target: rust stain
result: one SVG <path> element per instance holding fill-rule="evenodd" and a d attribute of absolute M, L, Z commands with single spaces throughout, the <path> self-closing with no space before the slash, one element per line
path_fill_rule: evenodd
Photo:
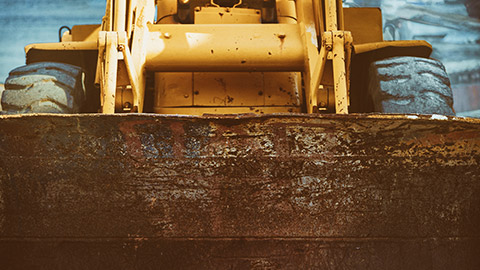
<path fill-rule="evenodd" d="M 184 157 L 185 147 L 184 143 L 186 134 L 182 123 L 180 122 L 172 122 L 169 127 L 172 130 L 174 142 L 173 143 L 173 150 L 175 157 Z"/>
<path fill-rule="evenodd" d="M 128 154 L 133 157 L 135 161 L 140 162 L 145 162 L 145 157 L 143 151 L 142 143 L 139 136 L 134 126 L 154 123 L 154 121 L 148 120 L 140 120 L 138 121 L 123 121 L 119 123 L 119 129 L 121 132 L 126 145 Z"/>
<path fill-rule="evenodd" d="M 123 116 L 97 115 L 0 117 L 0 250 L 0 260 L 10 262 L 37 262 L 45 258 L 60 258 L 67 266 L 72 253 L 90 258 L 95 251 L 102 253 L 91 260 L 125 263 L 134 262 L 136 267 L 148 269 L 152 261 L 167 268 L 207 268 L 218 269 L 259 267 L 298 268 L 327 269 L 333 265 L 348 265 L 340 269 L 363 269 L 403 268 L 402 262 L 390 259 L 401 253 L 404 259 L 420 265 L 419 269 L 433 269 L 432 260 L 452 268 L 476 269 L 479 249 L 480 223 L 480 135 L 480 122 L 462 120 L 432 121 L 427 117 L 355 115 L 214 115 L 195 117 L 132 114 Z M 118 268 L 135 268 L 119 264 Z"/>

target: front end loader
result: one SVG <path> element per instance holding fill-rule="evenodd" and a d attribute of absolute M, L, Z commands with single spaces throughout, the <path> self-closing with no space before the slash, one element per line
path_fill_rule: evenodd
<path fill-rule="evenodd" d="M 0 257 L 7 269 L 52 268 L 102 269 L 106 268 L 171 269 L 225 268 L 246 269 L 475 269 L 480 267 L 480 121 L 454 117 L 451 85 L 442 63 L 429 57 L 433 48 L 425 41 L 383 41 L 381 10 L 374 8 L 343 8 L 341 0 L 107 0 L 105 15 L 100 25 L 78 25 L 63 34 L 59 43 L 33 44 L 25 47 L 27 65 L 14 69 L 5 83 L 0 122 Z"/>

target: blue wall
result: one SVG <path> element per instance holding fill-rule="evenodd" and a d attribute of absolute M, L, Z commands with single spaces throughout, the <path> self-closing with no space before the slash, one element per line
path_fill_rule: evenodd
<path fill-rule="evenodd" d="M 0 0 L 0 83 L 4 82 L 10 70 L 25 63 L 24 46 L 31 43 L 50 42 L 58 42 L 58 29 L 64 25 L 71 27 L 76 24 L 99 24 L 105 12 L 105 0 Z"/>

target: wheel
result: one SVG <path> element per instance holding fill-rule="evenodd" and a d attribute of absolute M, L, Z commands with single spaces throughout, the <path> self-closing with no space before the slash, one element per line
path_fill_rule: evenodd
<path fill-rule="evenodd" d="M 5 89 L 2 95 L 1 102 L 3 111 L 9 114 L 36 113 L 79 113 L 85 98 L 84 81 L 84 74 L 80 68 L 72 65 L 52 62 L 38 62 L 16 68 L 10 72 L 9 76 L 5 82 Z"/>
<path fill-rule="evenodd" d="M 372 63 L 370 67 L 369 90 L 374 106 L 375 112 L 406 114 L 412 113 L 421 114 L 431 114 L 454 115 L 453 106 L 453 95 L 450 85 L 450 81 L 443 65 L 438 60 L 414 57 L 394 57 Z"/>
<path fill-rule="evenodd" d="M 480 1 L 476 0 L 466 0 L 465 4 L 467 12 L 468 12 L 469 16 L 475 18 L 480 19 Z"/>

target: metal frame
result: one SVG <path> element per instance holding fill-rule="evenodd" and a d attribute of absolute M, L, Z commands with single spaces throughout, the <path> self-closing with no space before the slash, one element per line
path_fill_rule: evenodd
<path fill-rule="evenodd" d="M 244 24 L 204 25 L 154 24 L 155 0 L 107 0 L 106 12 L 97 41 L 69 42 L 30 45 L 26 47 L 27 53 L 30 49 L 51 50 L 98 50 L 98 59 L 95 82 L 101 89 L 102 113 L 115 113 L 116 86 L 124 86 L 126 81 L 131 87 L 133 99 L 131 112 L 143 112 L 144 96 L 147 70 L 156 72 L 215 71 L 243 72 L 264 71 L 300 71 L 303 75 L 305 91 L 306 109 L 308 113 L 318 113 L 329 101 L 333 99 L 328 95 L 330 86 L 334 88 L 334 110 L 339 114 L 349 113 L 349 97 L 350 63 L 353 50 L 353 35 L 345 29 L 342 0 L 327 0 L 295 1 L 277 0 L 277 6 L 282 7 L 279 15 L 288 13 L 287 17 L 281 18 L 282 24 Z M 413 41 L 379 42 L 355 45 L 355 53 L 364 53 L 390 47 L 431 49 L 425 42 Z M 174 12 L 176 4 L 175 0 L 161 2 L 160 8 L 168 8 L 167 13 Z M 117 68 L 127 72 L 117 72 Z"/>

